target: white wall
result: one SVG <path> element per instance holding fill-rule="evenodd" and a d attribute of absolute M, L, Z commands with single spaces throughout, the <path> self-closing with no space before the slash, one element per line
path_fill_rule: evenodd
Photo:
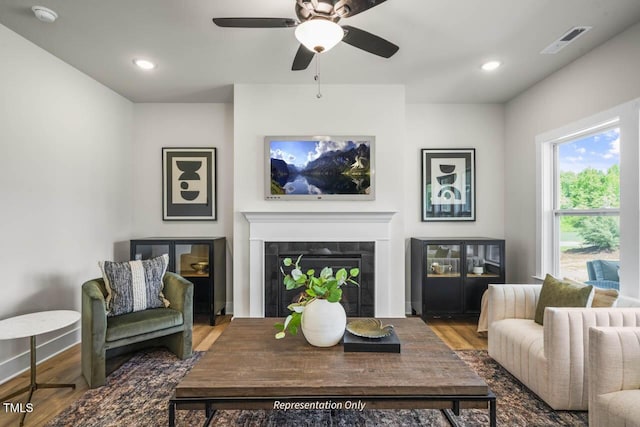
<path fill-rule="evenodd" d="M 404 148 L 404 182 L 405 200 L 404 207 L 406 246 L 406 298 L 410 301 L 410 237 L 446 238 L 465 237 L 481 237 L 504 238 L 504 212 L 505 202 L 504 161 L 504 109 L 502 105 L 494 104 L 407 104 L 406 109 L 406 122 L 407 136 Z M 421 222 L 421 152 L 423 148 L 436 149 L 447 148 L 475 148 L 476 164 L 476 220 L 472 222 Z M 506 242 L 506 258 L 510 258 L 510 244 Z"/>
<path fill-rule="evenodd" d="M 0 49 L 2 60 L 0 68 L 0 239 L 0 269 L 3 273 L 0 318 L 41 310 L 62 309 L 80 310 L 80 286 L 84 281 L 99 276 L 97 261 L 114 257 L 114 242 L 128 237 L 131 225 L 130 156 L 132 121 L 132 104 L 125 99 L 6 28 L 0 24 Z M 0 381 L 29 366 L 28 338 L 2 341 L 0 347 Z M 38 337 L 38 357 L 42 359 L 79 340 L 78 325 Z"/>
<path fill-rule="evenodd" d="M 134 109 L 133 165 L 132 184 L 134 197 L 133 204 L 133 238 L 156 237 L 198 237 L 223 236 L 227 238 L 227 310 L 232 311 L 231 303 L 232 287 L 231 254 L 233 225 L 232 221 L 233 185 L 233 106 L 229 104 L 135 104 Z M 217 221 L 162 221 L 162 170 L 161 155 L 163 147 L 216 147 L 217 163 Z"/>
<path fill-rule="evenodd" d="M 502 105 L 494 104 L 409 104 L 406 108 L 406 119 L 407 139 L 404 147 L 406 192 L 404 213 L 406 236 L 411 237 L 488 237 L 503 238 L 504 234 L 504 110 Z M 421 222 L 421 152 L 423 148 L 431 149 L 468 148 L 475 148 L 476 164 L 476 220 L 472 222 Z"/>
<path fill-rule="evenodd" d="M 248 287 L 249 257 L 248 224 L 241 212 L 250 211 L 398 211 L 391 223 L 392 239 L 391 245 L 392 265 L 398 266 L 389 279 L 393 290 L 389 295 L 392 312 L 377 315 L 404 316 L 404 218 L 401 213 L 405 195 L 403 177 L 405 134 L 405 95 L 403 86 L 385 85 L 323 85 L 323 98 L 317 100 L 315 85 L 236 85 L 234 91 L 234 311 L 235 316 L 248 317 L 250 297 Z M 265 158 L 263 138 L 267 135 L 374 135 L 376 139 L 375 180 L 376 184 L 376 200 L 357 202 L 333 201 L 265 201 L 263 188 Z"/>
<path fill-rule="evenodd" d="M 640 96 L 640 23 L 632 27 L 534 86 L 507 104 L 505 114 L 506 161 L 505 166 L 506 198 L 505 220 L 507 241 L 512 253 L 507 262 L 507 281 L 512 282 L 530 283 L 535 272 L 536 177 L 535 162 L 536 155 L 535 136 L 606 110 Z M 627 194 L 629 204 L 638 206 L 638 194 Z M 627 231 L 622 223 L 621 230 L 622 239 L 628 239 Z M 640 263 L 636 253 L 634 259 L 628 260 L 627 265 Z M 624 293 L 638 296 L 638 288 Z M 638 234 L 632 237 L 637 248 Z M 638 157 L 632 160 L 638 168 Z M 621 264 L 624 270 L 625 261 L 624 257 Z M 625 256 L 623 247 L 620 255 Z"/>

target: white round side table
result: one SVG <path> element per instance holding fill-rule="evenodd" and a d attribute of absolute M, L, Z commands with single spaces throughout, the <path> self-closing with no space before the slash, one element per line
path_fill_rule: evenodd
<path fill-rule="evenodd" d="M 80 319 L 80 313 L 76 311 L 66 310 L 49 311 L 37 312 L 0 320 L 0 340 L 4 340 L 30 337 L 30 384 L 0 399 L 2 402 L 28 391 L 30 392 L 26 403 L 30 403 L 33 394 L 35 390 L 43 388 L 58 388 L 69 387 L 75 389 L 75 384 L 63 384 L 41 383 L 36 383 L 36 335 L 38 335 L 56 330 L 70 325 L 76 322 Z M 24 412 L 21 417 L 20 426 L 24 426 L 24 420 L 27 412 Z"/>

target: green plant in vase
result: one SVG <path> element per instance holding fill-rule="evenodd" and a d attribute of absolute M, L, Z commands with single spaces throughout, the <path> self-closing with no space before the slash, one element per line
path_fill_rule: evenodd
<path fill-rule="evenodd" d="M 336 303 L 344 311 L 339 303 L 342 298 L 342 286 L 348 283 L 360 286 L 354 279 L 360 274 L 359 268 L 352 268 L 348 271 L 344 268 L 339 269 L 334 275 L 332 268 L 324 267 L 317 277 L 315 269 L 309 269 L 304 273 L 299 265 L 303 255 L 300 255 L 295 262 L 290 258 L 284 258 L 283 267 L 293 267 L 287 274 L 282 266 L 281 269 L 284 278 L 283 282 L 287 290 L 305 288 L 297 302 L 291 304 L 287 307 L 291 312 L 282 323 L 276 323 L 275 326 L 278 331 L 275 336 L 276 340 L 284 338 L 287 332 L 295 335 L 302 324 L 303 313 L 308 305 L 317 300 L 325 300 L 330 303 Z"/>

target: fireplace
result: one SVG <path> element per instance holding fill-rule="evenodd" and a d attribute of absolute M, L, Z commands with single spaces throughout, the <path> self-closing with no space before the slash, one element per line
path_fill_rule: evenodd
<path fill-rule="evenodd" d="M 343 292 L 342 303 L 348 317 L 373 317 L 375 310 L 374 300 L 375 300 L 374 260 L 375 242 L 265 242 L 265 257 L 264 261 L 265 269 L 265 317 L 282 317 L 289 314 L 288 305 L 296 301 L 304 288 L 286 290 L 283 284 L 282 261 L 287 257 L 295 260 L 302 255 L 300 263 L 303 271 L 314 269 L 317 276 L 324 266 L 332 267 L 334 273 L 341 268 L 350 269 L 354 267 L 360 269 L 360 274 L 356 280 L 360 285 L 346 284 L 342 287 Z"/>
<path fill-rule="evenodd" d="M 390 225 L 394 212 L 383 211 L 337 212 L 242 212 L 249 224 L 248 236 L 249 242 L 249 282 L 245 292 L 248 303 L 248 317 L 265 317 L 267 305 L 265 301 L 266 289 L 269 285 L 266 279 L 266 261 L 265 252 L 267 243 L 289 243 L 285 252 L 295 256 L 299 256 L 297 244 L 315 243 L 314 247 L 307 249 L 327 249 L 340 255 L 351 251 L 350 245 L 360 245 L 364 242 L 373 245 L 373 249 L 364 255 L 360 255 L 363 266 L 373 259 L 370 280 L 371 303 L 374 307 L 373 315 L 377 317 L 399 317 L 404 314 L 404 302 L 402 298 L 394 298 L 397 294 L 403 298 L 404 292 L 392 292 L 392 286 L 396 285 L 397 280 L 391 280 L 391 260 L 395 258 L 392 252 Z M 337 243 L 340 246 L 329 246 Z M 279 304 L 284 305 L 284 301 Z"/>

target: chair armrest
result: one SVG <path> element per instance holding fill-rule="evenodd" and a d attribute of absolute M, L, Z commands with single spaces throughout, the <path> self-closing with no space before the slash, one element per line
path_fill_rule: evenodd
<path fill-rule="evenodd" d="M 193 283 L 179 275 L 171 272 L 166 272 L 163 278 L 164 287 L 163 292 L 166 299 L 170 301 L 170 305 L 169 307 L 182 312 L 185 324 L 186 325 L 192 325 L 193 321 L 193 297 L 194 287 Z"/>
<path fill-rule="evenodd" d="M 94 340 L 100 342 L 104 342 L 107 326 L 107 312 L 105 296 L 105 285 L 103 279 L 99 278 L 85 282 L 82 286 L 82 329 L 83 343 L 90 343 Z"/>
<path fill-rule="evenodd" d="M 640 389 L 640 327 L 590 327 L 589 332 L 589 351 L 588 364 L 590 383 L 590 398 L 598 395 L 623 390 Z"/>
<path fill-rule="evenodd" d="M 488 290 L 488 320 L 489 330 L 494 321 L 510 318 L 521 319 L 534 319 L 536 306 L 538 301 L 542 285 L 532 284 L 505 284 L 503 285 L 489 285 Z"/>
<path fill-rule="evenodd" d="M 186 308 L 192 307 L 193 301 L 193 283 L 179 275 L 171 272 L 166 272 L 163 278 L 164 287 L 163 292 L 166 299 L 170 301 L 170 308 L 172 308 L 184 312 Z"/>
<path fill-rule="evenodd" d="M 595 286 L 596 287 L 604 289 L 614 289 L 619 290 L 620 288 L 620 283 L 616 281 L 608 280 L 603 280 L 589 280 L 585 282 L 586 284 Z"/>
<path fill-rule="evenodd" d="M 589 328 L 595 326 L 640 327 L 640 308 L 562 308 L 546 307 L 543 324 L 544 355 L 548 363 L 548 378 L 568 378 L 569 383 L 558 385 L 575 391 L 571 393 L 563 393 L 575 403 L 582 402 L 585 406 L 588 400 L 587 388 L 582 386 L 573 388 L 572 384 L 581 385 L 585 383 L 587 376 L 588 344 L 589 340 Z"/>
<path fill-rule="evenodd" d="M 606 404 L 600 396 L 624 390 L 636 390 L 640 388 L 640 328 L 630 327 L 590 327 L 589 332 L 588 363 L 589 381 L 588 385 L 589 405 L 589 425 L 598 426 L 604 426 L 610 424 L 610 413 L 605 409 Z"/>
<path fill-rule="evenodd" d="M 544 356 L 551 362 L 561 360 L 569 361 L 569 357 L 580 357 L 585 362 L 589 335 L 588 328 L 593 327 L 640 327 L 640 307 L 585 308 L 571 308 L 547 307 L 545 310 L 543 326 L 544 342 Z"/>

